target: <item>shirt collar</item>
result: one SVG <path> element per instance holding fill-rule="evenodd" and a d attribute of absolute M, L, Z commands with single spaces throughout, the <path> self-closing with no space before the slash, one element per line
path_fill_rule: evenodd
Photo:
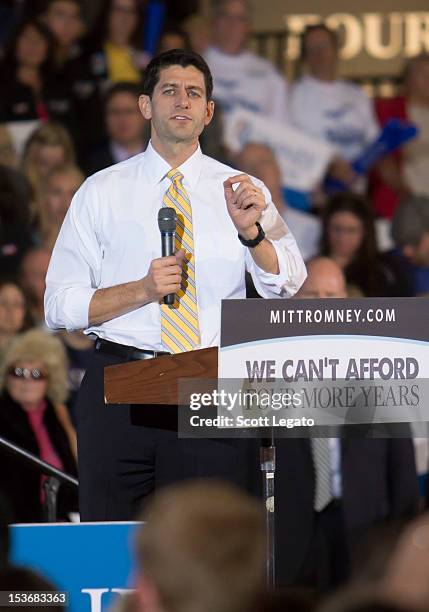
<path fill-rule="evenodd" d="M 173 168 L 157 153 L 149 141 L 144 157 L 146 175 L 152 183 L 157 184 L 163 180 L 168 172 Z M 201 172 L 203 160 L 203 154 L 199 145 L 197 150 L 182 164 L 177 168 L 184 176 L 184 181 L 190 188 L 194 188 L 198 181 Z"/>

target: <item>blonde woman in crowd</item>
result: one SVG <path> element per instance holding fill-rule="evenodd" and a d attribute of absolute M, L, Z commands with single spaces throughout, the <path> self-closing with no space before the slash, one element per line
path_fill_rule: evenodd
<path fill-rule="evenodd" d="M 43 186 L 40 203 L 40 224 L 39 222 L 40 241 L 46 249 L 52 250 L 65 216 L 75 193 L 83 182 L 85 177 L 78 167 L 72 164 L 67 164 L 55 168 L 49 173 Z"/>
<path fill-rule="evenodd" d="M 66 355 L 60 340 L 40 330 L 33 329 L 18 336 L 7 346 L 0 364 L 0 435 L 21 446 L 55 467 L 76 475 L 76 438 L 64 402 L 67 397 L 67 368 Z M 3 453 L 1 449 L 0 491 L 9 501 L 14 513 L 14 520 L 18 522 L 36 522 L 43 519 L 44 477 L 11 455 Z M 75 491 L 62 486 L 58 498 L 58 518 L 64 519 L 68 518 L 68 513 L 77 509 L 77 497 Z"/>
<path fill-rule="evenodd" d="M 75 163 L 75 157 L 74 145 L 68 132 L 62 125 L 55 123 L 45 123 L 34 131 L 27 141 L 24 151 L 22 162 L 22 168 L 30 183 L 33 190 L 32 212 L 34 222 L 38 221 L 40 213 L 39 207 L 44 183 L 49 173 L 55 168 L 61 165 Z"/>

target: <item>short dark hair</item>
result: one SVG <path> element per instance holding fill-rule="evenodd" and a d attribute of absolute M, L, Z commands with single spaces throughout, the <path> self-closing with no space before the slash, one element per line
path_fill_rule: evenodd
<path fill-rule="evenodd" d="M 350 192 L 341 192 L 330 197 L 325 205 L 322 221 L 321 254 L 328 257 L 332 255 L 329 233 L 330 222 L 335 214 L 345 212 L 350 213 L 362 223 L 363 234 L 361 243 L 351 262 L 346 267 L 344 271 L 347 283 L 356 286 L 362 290 L 367 297 L 377 295 L 376 259 L 377 250 L 373 210 L 368 200 L 357 194 Z"/>
<path fill-rule="evenodd" d="M 183 44 L 180 48 L 187 51 L 192 50 L 189 36 L 187 32 L 183 29 L 179 27 L 175 26 L 166 27 L 162 32 L 159 38 L 157 48 L 158 49 L 157 54 L 161 53 L 160 49 L 162 46 L 162 42 L 164 37 L 171 36 L 176 36 L 182 39 Z"/>
<path fill-rule="evenodd" d="M 11 78 L 15 78 L 18 67 L 18 61 L 16 52 L 19 39 L 26 30 L 30 28 L 34 28 L 44 40 L 47 47 L 46 59 L 40 67 L 41 75 L 43 80 L 50 76 L 52 72 L 54 52 L 56 45 L 54 36 L 48 27 L 42 21 L 36 19 L 26 19 L 17 25 L 13 35 L 9 38 L 1 64 L 0 69 L 3 79 L 6 83 Z"/>
<path fill-rule="evenodd" d="M 321 22 L 319 23 L 307 25 L 301 35 L 301 59 L 305 59 L 306 55 L 306 50 L 305 46 L 307 37 L 313 32 L 319 30 L 325 32 L 329 36 L 334 47 L 337 51 L 339 48 L 339 39 L 337 34 L 335 30 L 329 28 L 325 23 Z"/>
<path fill-rule="evenodd" d="M 152 97 L 154 89 L 159 81 L 161 70 L 169 67 L 175 65 L 185 68 L 189 66 L 193 66 L 203 74 L 205 83 L 206 95 L 207 100 L 211 100 L 213 91 L 213 79 L 209 67 L 204 59 L 198 54 L 192 51 L 173 49 L 160 54 L 154 57 L 147 66 L 144 72 L 142 91 L 143 94 Z"/>
<path fill-rule="evenodd" d="M 140 88 L 135 82 L 122 81 L 114 84 L 108 88 L 104 95 L 104 101 L 105 109 L 113 97 L 119 94 L 128 94 L 134 97 L 137 103 L 140 93 Z"/>

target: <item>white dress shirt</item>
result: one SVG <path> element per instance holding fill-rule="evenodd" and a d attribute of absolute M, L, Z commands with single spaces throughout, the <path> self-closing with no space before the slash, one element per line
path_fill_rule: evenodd
<path fill-rule="evenodd" d="M 65 219 L 53 251 L 46 279 L 45 314 L 48 326 L 54 329 L 65 328 L 70 331 L 80 329 L 111 341 L 150 350 L 162 350 L 160 322 L 160 307 L 158 303 L 149 303 L 133 311 L 98 325 L 88 326 L 88 310 L 91 299 L 96 290 L 140 279 L 146 275 L 152 260 L 161 257 L 161 244 L 157 216 L 170 181 L 166 175 L 171 166 L 149 145 L 146 151 L 128 160 L 101 171 L 87 179 L 75 195 Z M 224 194 L 223 181 L 239 172 L 204 155 L 199 149 L 178 168 L 184 175 L 183 184 L 189 195 L 192 207 L 198 307 L 202 347 L 216 346 L 219 342 L 221 299 L 245 297 L 245 268 L 251 273 L 257 291 L 265 298 L 291 297 L 299 288 L 306 277 L 305 266 L 295 241 L 271 200 L 270 194 L 261 181 L 254 179 L 255 184 L 263 188 L 267 204 L 260 221 L 277 254 L 280 271 L 278 275 L 266 273 L 256 265 L 248 249 L 241 244 L 227 210 Z"/>

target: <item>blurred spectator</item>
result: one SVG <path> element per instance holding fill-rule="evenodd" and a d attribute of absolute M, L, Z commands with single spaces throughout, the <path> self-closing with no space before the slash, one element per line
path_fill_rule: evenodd
<path fill-rule="evenodd" d="M 141 52 L 143 29 L 143 14 L 140 0 L 105 0 L 93 28 L 83 42 L 84 54 L 83 58 L 84 68 L 80 72 L 80 80 L 77 84 L 81 99 L 80 105 L 84 119 L 85 127 L 86 153 L 84 161 L 84 166 L 88 161 L 88 151 L 92 151 L 96 146 L 102 146 L 106 137 L 103 113 L 100 113 L 106 91 L 113 83 L 132 82 L 138 84 L 141 80 L 143 70 L 148 60 L 145 54 Z M 82 94 L 91 87 L 96 88 L 85 101 Z"/>
<path fill-rule="evenodd" d="M 56 44 L 53 66 L 53 74 L 57 87 L 67 92 L 69 102 L 74 110 L 73 116 L 69 116 L 66 125 L 74 141 L 79 159 L 81 163 L 86 157 L 88 149 L 99 141 L 101 129 L 99 114 L 100 99 L 98 94 L 97 85 L 88 66 L 81 42 L 82 35 L 85 27 L 81 16 L 82 6 L 80 0 L 48 0 L 43 16 L 44 21 L 53 34 Z"/>
<path fill-rule="evenodd" d="M 349 192 L 344 192 L 334 196 L 326 203 L 323 214 L 323 230 L 321 240 L 321 254 L 332 258 L 344 272 L 349 289 L 357 288 L 362 295 L 370 297 L 378 296 L 397 297 L 409 295 L 409 284 L 404 276 L 404 266 L 395 266 L 393 260 L 387 256 L 382 256 L 377 253 L 373 212 L 365 198 Z"/>
<path fill-rule="evenodd" d="M 23 255 L 30 247 L 32 243 L 30 228 L 29 206 L 30 190 L 28 183 L 20 173 L 12 169 L 0 165 L 0 278 L 10 278 L 17 274 Z"/>
<path fill-rule="evenodd" d="M 372 586 L 378 584 L 385 574 L 387 565 L 393 554 L 396 548 L 401 535 L 414 518 L 398 521 L 392 520 L 383 524 L 379 524 L 369 530 L 368 536 L 359 548 L 355 556 L 350 584 L 358 586 L 363 585 Z"/>
<path fill-rule="evenodd" d="M 78 167 L 71 165 L 64 165 L 53 169 L 46 178 L 43 196 L 40 202 L 40 241 L 47 250 L 52 251 L 60 229 L 73 197 L 77 190 L 83 182 L 85 177 Z"/>
<path fill-rule="evenodd" d="M 213 74 L 214 86 L 214 100 L 220 103 L 224 112 L 228 112 L 240 108 L 262 114 L 267 118 L 284 122 L 287 116 L 286 109 L 287 86 L 285 80 L 268 61 L 258 56 L 246 49 L 250 31 L 250 18 L 246 0 L 219 0 L 215 3 L 213 26 L 213 45 L 205 54 L 205 58 Z"/>
<path fill-rule="evenodd" d="M 417 138 L 411 141 L 405 148 L 403 173 L 406 186 L 412 194 L 429 197 L 429 179 L 427 170 L 429 162 L 429 53 L 410 59 L 406 68 L 405 75 L 406 103 L 407 118 L 415 124 L 419 131 Z"/>
<path fill-rule="evenodd" d="M 367 586 L 349 586 L 337 592 L 318 608 L 318 612 L 417 612 L 412 606 L 407 605 L 403 606 L 399 602 L 390 600 L 381 596 L 375 589 Z"/>
<path fill-rule="evenodd" d="M 47 27 L 38 21 L 24 21 L 18 28 L 14 36 L 10 41 L 3 60 L 0 66 L 0 75 L 3 93 L 0 103 L 0 121 L 18 121 L 32 119 L 39 119 L 46 120 L 48 116 L 48 109 L 46 105 L 46 87 L 50 73 L 55 44 L 54 39 Z"/>
<path fill-rule="evenodd" d="M 16 168 L 18 165 L 18 159 L 11 134 L 9 130 L 5 125 L 0 125 L 0 165 L 5 166 L 12 168 Z"/>
<path fill-rule="evenodd" d="M 0 67 L 0 75 L 4 93 L 0 101 L 0 121 L 49 120 L 59 121 L 68 125 L 73 131 L 77 125 L 70 90 L 70 84 L 56 79 L 53 69 L 55 54 L 55 40 L 47 26 L 39 21 L 26 21 L 19 28 L 6 51 L 5 57 Z"/>
<path fill-rule="evenodd" d="M 356 177 L 349 163 L 359 156 L 368 144 L 378 136 L 379 129 L 370 100 L 360 87 L 338 78 L 338 42 L 336 33 L 322 24 L 307 26 L 302 37 L 302 60 L 307 72 L 291 87 L 289 105 L 290 117 L 294 125 L 313 136 L 329 142 L 336 148 L 338 155 L 336 162 L 331 166 L 331 174 L 346 183 L 351 183 Z"/>
<path fill-rule="evenodd" d="M 14 121 L 36 119 L 46 120 L 49 115 L 46 96 L 46 90 L 50 73 L 54 49 L 54 39 L 46 26 L 37 20 L 24 22 L 20 25 L 6 50 L 4 59 L 0 66 L 0 75 L 3 93 L 0 102 L 0 121 Z"/>
<path fill-rule="evenodd" d="M 33 221 L 36 225 L 40 220 L 40 201 L 43 191 L 43 185 L 49 173 L 56 167 L 66 164 L 73 164 L 75 161 L 75 154 L 74 147 L 68 132 L 62 125 L 54 123 L 46 123 L 33 132 L 27 142 L 23 153 L 22 166 L 23 170 L 31 185 L 33 192 L 32 211 Z"/>
<path fill-rule="evenodd" d="M 404 273 L 409 281 L 411 295 L 429 294 L 429 198 L 413 196 L 402 202 L 395 210 L 392 222 L 392 235 L 397 249 L 393 254 L 404 267 Z"/>
<path fill-rule="evenodd" d="M 142 72 L 148 60 L 141 51 L 143 23 L 141 6 L 139 0 L 106 0 L 92 33 L 88 36 L 87 47 L 89 51 L 89 67 L 94 79 L 98 81 L 103 89 L 110 83 L 126 81 L 138 83 L 141 79 Z"/>
<path fill-rule="evenodd" d="M 78 392 L 86 370 L 88 368 L 92 354 L 94 350 L 94 339 L 80 331 L 74 332 L 68 332 L 65 330 L 61 330 L 56 334 L 63 343 L 66 350 L 68 361 L 68 397 L 67 406 L 74 426 L 76 427 L 77 423 L 77 417 L 75 407 Z"/>
<path fill-rule="evenodd" d="M 417 137 L 386 159 L 378 172 L 374 174 L 371 188 L 373 202 L 377 213 L 386 217 L 391 217 L 400 199 L 409 194 L 429 196 L 429 176 L 427 170 L 429 163 L 429 54 L 424 54 L 410 59 L 406 66 L 404 74 L 404 91 L 402 96 L 388 99 L 380 99 L 376 101 L 376 110 L 381 126 L 393 118 L 410 121 L 416 125 L 419 131 Z"/>
<path fill-rule="evenodd" d="M 45 327 L 44 312 L 44 303 L 45 279 L 50 259 L 51 252 L 46 249 L 42 248 L 35 248 L 27 252 L 23 259 L 21 267 L 20 282 L 27 298 L 30 315 L 35 326 Z"/>
<path fill-rule="evenodd" d="M 307 260 L 319 253 L 319 241 L 321 230 L 321 224 L 319 219 L 312 215 L 304 213 L 287 205 L 283 198 L 280 169 L 273 153 L 266 145 L 251 143 L 246 146 L 234 160 L 236 167 L 242 171 L 262 180 L 270 192 L 272 199 L 294 236 L 304 260 Z"/>
<path fill-rule="evenodd" d="M 22 330 L 28 321 L 26 315 L 26 306 L 25 297 L 20 287 L 11 281 L 0 281 L 0 355 L 4 348 L 11 339 Z"/>
<path fill-rule="evenodd" d="M 414 521 L 402 534 L 390 561 L 387 566 L 385 575 L 380 584 L 380 594 L 393 605 L 401 605 L 415 611 L 428 611 L 429 605 L 429 513 L 425 513 Z"/>
<path fill-rule="evenodd" d="M 212 41 L 212 32 L 210 22 L 204 17 L 198 14 L 193 14 L 185 20 L 182 26 L 189 38 L 191 48 L 197 53 L 204 56 L 210 46 Z"/>
<path fill-rule="evenodd" d="M 296 295 L 297 298 L 316 298 L 323 299 L 336 297 L 337 298 L 345 298 L 348 296 L 346 282 L 343 272 L 337 263 L 328 257 L 316 257 L 308 262 L 307 267 L 307 271 L 308 275 L 306 280 Z"/>
<path fill-rule="evenodd" d="M 67 368 L 65 351 L 58 339 L 40 330 L 30 330 L 17 337 L 8 345 L 0 364 L 0 435 L 25 448 L 48 463 L 76 475 L 76 442 L 75 433 L 63 403 L 67 396 Z M 14 456 L 2 451 L 2 468 L 0 476 L 0 490 L 11 502 L 16 520 L 20 522 L 40 521 L 42 517 L 42 501 L 44 497 L 42 485 L 45 478 Z M 58 509 L 59 517 L 66 518 L 68 512 L 76 509 L 76 496 L 74 491 L 61 486 L 58 499 Z"/>
<path fill-rule="evenodd" d="M 23 20 L 37 17 L 43 8 L 44 0 L 0 0 L 0 57 L 2 57 L 10 39 L 13 34 L 13 32 Z"/>
<path fill-rule="evenodd" d="M 215 481 L 207 482 L 201 481 L 177 485 L 156 494 L 145 518 L 146 522 L 137 535 L 137 552 L 140 570 L 137 580 L 138 596 L 141 608 L 148 612 L 185 612 L 190 611 L 247 612 L 259 591 L 263 589 L 263 577 L 265 542 L 263 512 L 257 501 L 229 485 Z"/>
<path fill-rule="evenodd" d="M 105 118 L 108 141 L 91 155 L 87 167 L 87 172 L 90 174 L 136 155 L 144 150 L 150 137 L 149 123 L 143 117 L 138 106 L 138 99 L 140 92 L 138 86 L 133 83 L 122 82 L 114 85 L 107 91 L 105 98 Z"/>
<path fill-rule="evenodd" d="M 334 432 L 328 428 L 324 429 L 325 438 L 299 438 L 277 439 L 276 446 L 276 552 L 277 582 L 278 586 L 309 585 L 323 590 L 343 583 L 348 577 L 355 552 L 376 524 L 394 519 L 398 520 L 412 516 L 417 512 L 419 498 L 413 444 L 410 437 L 387 437 L 398 431 L 388 424 L 383 438 L 367 438 L 368 426 L 350 425 Z M 308 276 L 297 296 L 307 298 L 342 298 L 347 296 L 344 274 L 337 264 L 327 258 L 316 258 L 307 265 Z M 407 425 L 400 433 L 404 436 L 411 436 Z"/>
<path fill-rule="evenodd" d="M 133 592 L 134 593 L 129 593 L 123 594 L 117 599 L 111 608 L 109 608 L 108 612 L 141 612 L 141 608 L 137 598 L 137 594 Z"/>
<path fill-rule="evenodd" d="M 58 588 L 45 578 L 32 569 L 24 567 L 14 566 L 9 566 L 0 571 L 0 588 L 2 591 L 15 592 L 27 591 L 32 593 L 39 592 L 58 592 Z M 46 612 L 46 605 L 33 603 L 31 606 L 26 605 L 29 612 Z M 52 612 L 65 612 L 66 608 L 58 604 L 51 607 Z"/>
<path fill-rule="evenodd" d="M 79 51 L 78 42 L 83 33 L 84 25 L 82 20 L 80 0 L 48 0 L 43 17 L 45 23 L 53 35 L 56 43 L 54 60 L 56 69 L 60 68 L 79 55 Z"/>
<path fill-rule="evenodd" d="M 158 46 L 157 51 L 158 54 L 167 51 L 175 49 L 181 49 L 190 50 L 191 48 L 190 41 L 187 33 L 183 30 L 179 28 L 170 28 L 163 31 L 158 42 Z"/>

